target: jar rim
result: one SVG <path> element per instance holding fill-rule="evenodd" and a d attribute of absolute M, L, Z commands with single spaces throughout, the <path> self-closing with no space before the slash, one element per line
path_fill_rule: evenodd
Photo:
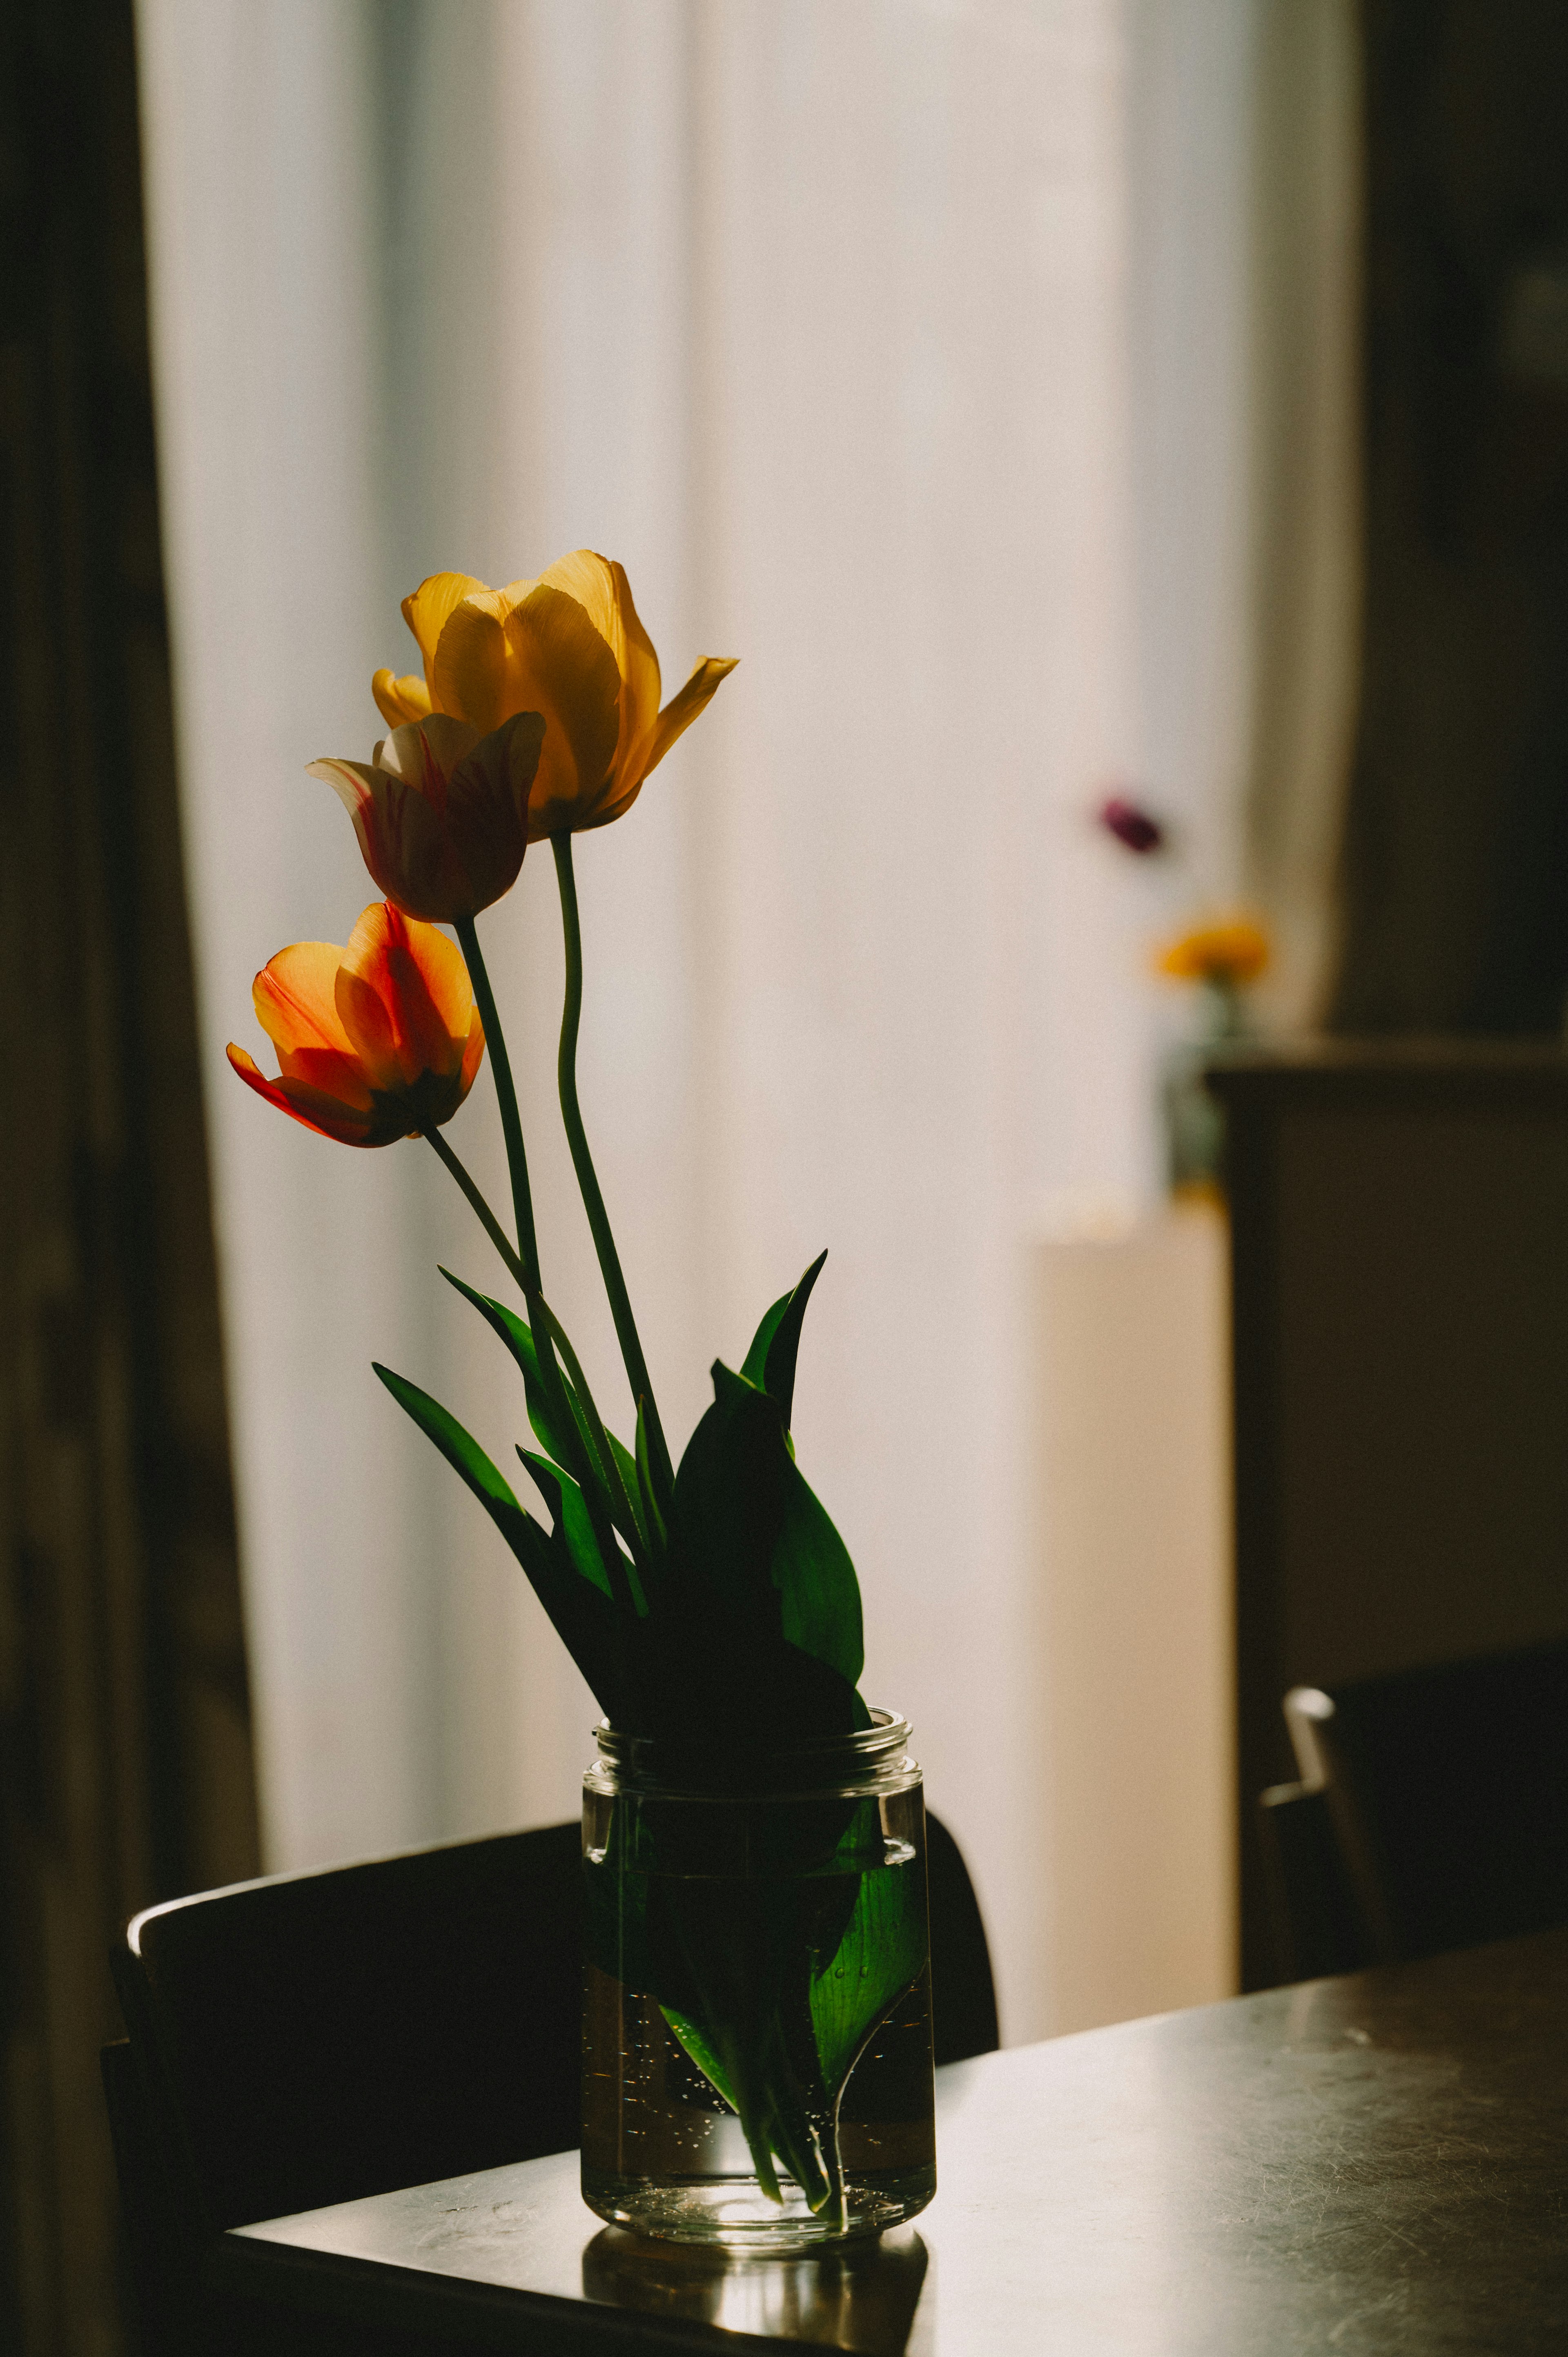
<path fill-rule="evenodd" d="M 794 1745 L 781 1746 L 726 1760 L 723 1776 L 713 1780 L 721 1789 L 762 1785 L 770 1790 L 824 1788 L 843 1780 L 860 1781 L 902 1764 L 910 1738 L 910 1722 L 899 1712 L 869 1706 L 870 1727 Z M 638 1784 L 692 1790 L 695 1781 L 709 1784 L 708 1773 L 693 1779 L 694 1753 L 675 1749 L 654 1738 L 626 1733 L 601 1717 L 593 1730 L 601 1760 L 621 1778 Z M 713 1760 L 705 1757 L 702 1765 L 712 1774 Z"/>

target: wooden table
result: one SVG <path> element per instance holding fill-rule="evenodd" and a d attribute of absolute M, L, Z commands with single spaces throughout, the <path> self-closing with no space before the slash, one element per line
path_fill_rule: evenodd
<path fill-rule="evenodd" d="M 781 2340 L 914 2357 L 1280 2357 L 1568 2351 L 1568 1932 L 1109 2028 L 954 2066 L 939 2074 L 939 2195 L 915 2226 L 828 2259 L 734 2263 L 602 2229 L 580 2201 L 575 2152 L 246 2228 L 223 2237 L 216 2269 L 228 2284 L 293 2307 L 473 2346 L 534 2352 L 750 2350 Z"/>

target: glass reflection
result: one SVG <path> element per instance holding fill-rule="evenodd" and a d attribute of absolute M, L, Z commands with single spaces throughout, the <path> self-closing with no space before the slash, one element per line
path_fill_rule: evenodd
<path fill-rule="evenodd" d="M 789 2258 L 754 2259 L 732 2256 L 710 2247 L 643 2240 L 618 2228 L 606 2228 L 588 2243 L 582 2256 L 585 2298 L 648 2313 L 697 2319 L 734 2331 L 865 2353 L 865 2357 L 904 2357 L 930 2260 L 926 2244 L 912 2228 Z"/>

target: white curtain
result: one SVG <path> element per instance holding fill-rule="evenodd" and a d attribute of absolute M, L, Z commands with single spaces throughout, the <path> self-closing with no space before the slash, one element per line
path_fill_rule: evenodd
<path fill-rule="evenodd" d="M 436 1392 L 505 1459 L 521 1412 L 499 1349 L 434 1273 L 436 1259 L 489 1279 L 484 1239 L 423 1145 L 356 1156 L 284 1123 L 226 1073 L 223 1042 L 256 1045 L 250 977 L 286 941 L 344 938 L 371 891 L 336 801 L 301 773 L 313 756 L 369 751 L 371 667 L 411 660 L 396 599 L 441 566 L 506 581 L 583 544 L 623 559 L 671 685 L 702 652 L 742 663 L 626 819 L 577 845 L 587 966 L 582 1095 L 667 1425 L 691 1429 L 716 1353 L 736 1363 L 757 1317 L 825 1243 L 832 1254 L 807 1326 L 796 1415 L 800 1458 L 856 1557 L 867 1605 L 867 1693 L 913 1717 L 932 1803 L 956 1831 L 982 1889 L 1011 2040 L 1049 2028 L 1049 1863 L 1039 1787 L 1042 1605 L 1033 1555 L 1026 1243 L 1043 1221 L 1136 1211 L 1158 1192 L 1152 1070 L 1165 1017 L 1144 971 L 1158 896 L 1088 814 L 1112 787 L 1148 782 L 1219 891 L 1241 881 L 1257 656 L 1250 619 L 1259 505 L 1248 439 L 1257 309 L 1251 220 L 1258 0 L 140 0 L 165 514 L 266 1823 L 278 1866 L 572 1813 L 594 1708 L 490 1528 L 369 1373 L 375 1355 Z M 616 1360 L 551 1095 L 561 968 L 551 861 L 538 854 L 483 926 L 525 1103 L 547 1276 L 602 1401 L 620 1397 Z M 492 1101 L 482 1080 L 453 1140 L 499 1192 Z"/>

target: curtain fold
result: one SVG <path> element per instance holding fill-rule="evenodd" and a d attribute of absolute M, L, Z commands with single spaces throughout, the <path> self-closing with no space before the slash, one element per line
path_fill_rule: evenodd
<path fill-rule="evenodd" d="M 110 2352 L 119 2345 L 115 2192 L 98 2070 L 99 2044 L 120 2034 L 107 1951 L 131 1912 L 160 1899 L 255 1872 L 258 1848 L 221 1347 L 174 761 L 143 273 L 135 72 L 129 0 L 59 0 L 10 11 L 4 34 L 5 289 L 0 300 L 0 460 L 6 725 L 0 740 L 0 1060 L 5 1095 L 0 1149 L 0 2034 L 5 2041 L 0 2101 L 0 2341 L 23 2352 Z"/>
<path fill-rule="evenodd" d="M 1361 691 L 1363 436 L 1361 349 L 1365 184 L 1361 0 L 1312 0 L 1293 7 L 1263 3 L 1254 14 L 1253 157 L 1244 208 L 1249 234 L 1251 404 L 1246 441 L 1251 479 L 1249 757 L 1241 813 L 1245 882 L 1267 913 L 1275 939 L 1274 968 L 1264 993 L 1272 1022 L 1286 1030 L 1322 1023 L 1335 987 L 1341 950 L 1341 856 Z"/>

